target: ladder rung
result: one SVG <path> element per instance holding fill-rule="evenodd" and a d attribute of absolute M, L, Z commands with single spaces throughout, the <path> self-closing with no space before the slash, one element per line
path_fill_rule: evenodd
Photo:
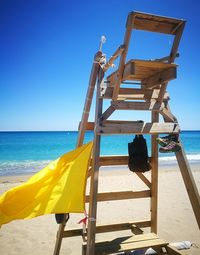
<path fill-rule="evenodd" d="M 107 225 L 102 225 L 96 226 L 96 233 L 101 233 L 108 232 L 119 231 L 131 229 L 134 225 L 138 227 L 139 228 L 146 228 L 151 226 L 151 221 L 143 220 L 145 221 L 140 221 L 124 223 L 119 223 Z M 62 237 L 65 238 L 63 237 L 81 236 L 83 232 L 83 229 L 81 228 L 77 229 L 73 229 L 64 231 Z"/>
<path fill-rule="evenodd" d="M 151 196 L 151 194 L 150 190 L 145 190 L 141 191 L 128 191 L 112 192 L 98 193 L 97 197 L 97 201 L 101 202 L 106 201 L 121 200 L 130 199 L 147 198 Z M 89 202 L 89 196 L 86 196 L 86 202 Z"/>
<path fill-rule="evenodd" d="M 120 165 L 128 165 L 128 159 L 129 157 L 125 155 L 110 155 L 108 156 L 101 156 L 100 158 L 99 165 L 102 166 L 110 166 L 117 165 L 115 166 Z M 151 157 L 149 157 L 149 161 L 151 162 Z"/>
<path fill-rule="evenodd" d="M 164 107 L 164 103 L 159 103 L 154 101 L 150 102 L 131 102 L 119 101 L 115 101 L 111 104 L 117 109 L 115 110 L 138 110 L 145 111 L 143 110 L 150 111 L 161 111 Z"/>
<path fill-rule="evenodd" d="M 154 90 L 146 89 L 128 88 L 127 88 L 120 88 L 119 93 L 118 99 L 122 98 L 136 100 L 144 100 L 149 99 L 147 100 L 154 99 L 158 99 L 160 89 L 152 89 Z M 113 87 L 107 87 L 104 95 L 103 96 L 104 99 L 112 99 L 113 91 Z M 166 92 L 164 96 L 164 100 L 169 100 L 169 94 Z"/>
<path fill-rule="evenodd" d="M 100 166 L 105 166 L 120 165 L 128 165 L 128 156 L 124 156 L 120 155 L 121 156 L 115 155 L 111 156 L 101 156 L 100 159 L 100 163 L 99 161 Z"/>
<path fill-rule="evenodd" d="M 106 121 L 102 123 L 102 125 L 97 128 L 97 130 L 100 135 L 111 134 L 178 134 L 180 131 L 179 125 L 175 123 L 135 123 L 133 124 L 132 122 L 126 123 L 118 121 L 116 123 L 107 121 Z"/>

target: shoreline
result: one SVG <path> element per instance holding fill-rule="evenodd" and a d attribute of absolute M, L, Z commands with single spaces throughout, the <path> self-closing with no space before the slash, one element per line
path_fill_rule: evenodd
<path fill-rule="evenodd" d="M 9 175 L 0 175 L 0 184 L 5 183 L 16 183 L 20 182 L 20 183 L 25 181 L 32 176 L 38 172 L 32 172 L 25 174 L 25 173 Z M 105 166 L 100 168 L 101 172 L 105 172 L 103 173 L 109 175 L 110 172 L 114 173 L 117 175 L 118 174 L 125 174 L 131 172 L 128 167 L 129 166 L 124 165 L 121 165 L 117 166 Z M 167 172 L 174 171 L 180 171 L 179 168 L 177 161 L 176 163 L 170 164 L 172 163 L 167 164 L 161 163 L 159 166 L 158 172 L 163 171 Z M 190 163 L 190 165 L 192 172 L 200 172 L 200 163 Z"/>

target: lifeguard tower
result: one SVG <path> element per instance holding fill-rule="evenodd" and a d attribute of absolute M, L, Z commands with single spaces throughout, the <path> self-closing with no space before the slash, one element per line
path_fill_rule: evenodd
<path fill-rule="evenodd" d="M 65 230 L 66 220 L 59 226 L 55 248 L 54 255 L 59 255 L 62 238 L 76 236 L 83 236 L 83 242 L 82 255 L 115 254 L 140 250 L 151 248 L 159 254 L 167 254 L 174 255 L 182 253 L 169 245 L 169 243 L 161 239 L 157 235 L 158 168 L 158 145 L 156 138 L 161 134 L 179 134 L 180 130 L 178 122 L 176 118 L 172 113 L 169 106 L 169 95 L 166 89 L 169 81 L 177 78 L 177 66 L 174 62 L 178 54 L 178 48 L 185 24 L 184 20 L 137 12 L 131 12 L 128 16 L 126 24 L 126 29 L 123 43 L 105 64 L 105 59 L 100 47 L 99 51 L 95 54 L 84 107 L 82 117 L 79 128 L 79 134 L 77 143 L 77 147 L 83 144 L 85 132 L 88 130 L 94 130 L 94 144 L 91 167 L 89 174 L 90 182 L 90 194 L 86 197 L 86 201 L 89 202 L 89 210 L 88 225 L 85 233 L 82 229 L 77 229 Z M 100 156 L 101 137 L 105 135 L 111 135 L 115 134 L 147 134 L 151 136 L 151 151 L 150 162 L 152 167 L 150 178 L 140 172 L 135 173 L 142 181 L 146 185 L 146 189 L 142 191 L 125 191 L 98 193 L 99 167 L 106 166 L 128 165 L 128 156 Z M 135 222 L 133 221 L 102 226 L 96 225 L 98 202 L 129 199 L 127 200 L 131 200 L 150 197 L 150 219 Z M 158 59 L 150 60 L 126 59 L 129 47 L 131 35 L 134 30 L 140 30 L 169 35 L 173 38 L 172 46 L 168 56 Z M 177 160 L 191 203 L 197 222 L 200 228 L 200 200 L 197 188 L 183 148 L 180 141 L 181 149 L 175 153 Z M 151 115 L 151 121 L 147 122 L 135 120 L 109 120 L 113 113 L 120 110 L 132 112 L 135 111 L 148 111 Z M 99 233 L 119 231 L 129 229 L 132 235 L 127 237 L 123 237 L 98 243 L 95 242 L 95 235 Z M 93 96 L 96 88 L 96 103 L 95 118 L 94 122 L 88 122 Z M 119 64 L 117 70 L 106 77 L 106 72 L 112 65 L 117 58 L 119 58 Z M 103 100 L 110 100 L 110 106 L 103 112 Z M 143 234 L 143 228 L 149 228 L 149 233 Z M 162 116 L 162 122 L 159 120 Z"/>

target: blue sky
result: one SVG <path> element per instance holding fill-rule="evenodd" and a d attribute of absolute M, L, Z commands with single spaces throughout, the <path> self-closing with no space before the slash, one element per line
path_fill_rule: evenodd
<path fill-rule="evenodd" d="M 126 19 L 129 12 L 133 10 L 188 20 L 185 29 L 179 48 L 180 56 L 177 60 L 178 66 L 178 77 L 176 81 L 171 81 L 167 88 L 171 96 L 170 104 L 172 111 L 177 117 L 182 129 L 200 129 L 200 86 L 198 77 L 199 73 L 199 46 L 200 30 L 199 9 L 200 5 L 198 0 L 170 0 L 166 1 L 160 0 L 96 0 L 74 1 L 60 0 L 56 1 L 36 0 L 0 0 L 0 89 L 1 93 L 0 106 L 0 131 L 43 130 L 77 130 L 78 124 L 81 117 L 92 63 L 93 57 L 98 48 L 101 35 L 106 35 L 107 41 L 102 48 L 108 59 L 123 41 Z M 169 37 L 146 36 L 142 33 L 132 36 L 130 58 L 144 58 L 162 57 L 166 50 L 170 48 L 172 41 Z M 142 119 L 144 115 L 130 113 L 133 120 Z M 130 116 L 124 114 L 124 118 L 130 119 Z M 93 120 L 93 113 L 89 118 Z"/>

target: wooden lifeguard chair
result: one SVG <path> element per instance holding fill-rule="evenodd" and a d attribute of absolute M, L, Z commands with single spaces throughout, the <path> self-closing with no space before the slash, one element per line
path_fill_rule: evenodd
<path fill-rule="evenodd" d="M 169 95 L 166 89 L 169 81 L 176 78 L 177 65 L 174 62 L 176 57 L 179 44 L 185 24 L 184 20 L 160 16 L 137 12 L 131 12 L 128 16 L 126 26 L 126 30 L 123 44 L 118 48 L 108 62 L 104 63 L 104 57 L 100 49 L 95 55 L 82 117 L 79 128 L 79 134 L 77 143 L 77 147 L 83 143 L 84 137 L 86 130 L 94 130 L 94 144 L 91 169 L 90 174 L 90 193 L 86 200 L 89 204 L 89 210 L 88 225 L 82 251 L 82 255 L 110 254 L 114 254 L 122 252 L 152 248 L 159 254 L 181 254 L 179 251 L 169 245 L 169 243 L 161 239 L 157 235 L 158 163 L 158 145 L 156 139 L 159 134 L 179 134 L 180 130 L 177 120 L 170 110 L 169 103 Z M 99 168 L 102 166 L 115 165 L 128 165 L 128 156 L 100 156 L 101 136 L 114 134 L 147 134 L 151 135 L 151 155 L 150 160 L 152 168 L 150 176 L 152 177 L 148 178 L 142 173 L 135 173 L 145 184 L 148 189 L 141 191 L 125 191 L 102 193 L 98 193 Z M 123 200 L 125 199 L 144 198 L 150 197 L 150 219 L 134 222 L 130 222 L 99 226 L 96 225 L 97 211 L 97 205 L 99 201 Z M 131 34 L 134 29 L 166 34 L 173 36 L 173 44 L 169 56 L 154 60 L 126 60 Z M 199 228 L 200 226 L 200 200 L 197 188 L 189 165 L 181 144 L 181 149 L 175 153 L 180 169 L 191 203 Z M 110 120 L 109 119 L 113 112 L 118 110 L 135 111 L 141 110 L 151 112 L 151 122 L 145 123 L 144 121 Z M 60 226 L 58 231 L 54 254 L 59 255 L 62 238 L 73 236 L 83 235 L 83 229 L 65 230 L 66 220 Z M 120 237 L 116 239 L 99 243 L 95 243 L 95 234 L 99 233 L 119 231 L 131 229 L 133 235 L 128 237 Z M 89 115 L 95 86 L 96 86 L 96 103 L 95 118 L 94 122 L 88 122 Z M 106 80 L 106 88 L 104 79 L 105 73 L 118 57 L 120 56 L 119 65 L 116 71 L 109 75 Z M 121 85 L 127 81 L 139 83 L 139 87 L 125 87 Z M 103 113 L 103 103 L 104 99 L 110 99 L 110 105 Z M 144 235 L 142 228 L 150 228 L 150 233 Z M 163 122 L 159 122 L 159 116 L 163 117 Z"/>

